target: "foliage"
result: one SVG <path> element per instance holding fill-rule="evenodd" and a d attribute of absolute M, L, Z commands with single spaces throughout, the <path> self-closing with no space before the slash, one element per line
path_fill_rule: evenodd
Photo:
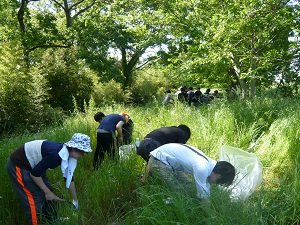
<path fill-rule="evenodd" d="M 73 97 L 74 97 L 79 108 L 83 109 L 84 102 L 89 102 L 94 86 L 95 76 L 93 72 L 87 68 L 81 60 L 77 60 L 75 56 L 76 52 L 76 49 L 66 49 L 68 50 L 55 51 L 51 51 L 51 50 L 44 55 L 44 59 L 40 62 L 39 66 L 42 73 L 45 77 L 47 81 L 49 98 L 48 102 L 53 108 L 60 107 L 66 111 L 73 110 Z"/>
<path fill-rule="evenodd" d="M 229 90 L 233 82 L 241 87 L 243 97 L 250 95 L 255 95 L 256 85 L 260 86 L 269 87 L 274 80 L 274 77 L 282 73 L 289 71 L 293 64 L 292 61 L 297 59 L 296 52 L 299 51 L 299 45 L 291 50 L 288 37 L 297 24 L 298 7 L 292 6 L 286 1 L 279 0 L 274 2 L 248 1 L 224 1 L 220 2 L 216 1 L 206 2 L 200 1 L 191 1 L 187 2 L 181 1 L 172 2 L 160 1 L 156 1 L 154 5 L 156 10 L 161 11 L 166 14 L 165 20 L 168 25 L 170 38 L 169 47 L 170 53 L 166 60 L 173 62 L 172 64 L 181 68 L 186 68 L 186 73 L 195 79 L 202 80 L 209 83 L 218 83 Z"/>
<path fill-rule="evenodd" d="M 115 80 L 112 80 L 106 83 L 98 83 L 95 87 L 95 89 L 93 95 L 93 99 L 95 103 L 96 106 L 100 107 L 100 106 L 112 104 L 117 103 L 124 103 L 126 100 L 126 96 L 124 92 L 121 84 L 116 82 Z"/>
<path fill-rule="evenodd" d="M 132 85 L 129 90 L 129 97 L 128 101 L 135 104 L 139 105 L 143 105 L 145 104 L 153 101 L 153 98 L 159 98 L 164 95 L 165 91 L 173 84 L 171 82 L 167 80 L 162 71 L 150 68 L 146 68 L 137 73 L 136 74 L 134 81 Z"/>

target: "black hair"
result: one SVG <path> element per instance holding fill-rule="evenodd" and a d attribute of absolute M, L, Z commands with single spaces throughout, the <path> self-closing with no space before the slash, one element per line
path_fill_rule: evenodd
<path fill-rule="evenodd" d="M 167 93 L 171 93 L 171 91 L 169 90 L 167 90 Z"/>
<path fill-rule="evenodd" d="M 181 124 L 183 125 L 179 125 L 178 128 L 182 130 L 186 135 L 187 138 L 186 141 L 190 138 L 191 134 L 190 128 L 188 126 Z"/>
<path fill-rule="evenodd" d="M 221 176 L 217 181 L 216 183 L 219 184 L 227 186 L 231 185 L 234 179 L 235 175 L 235 170 L 234 166 L 230 163 L 226 161 L 218 161 L 214 168 L 212 172 L 217 173 L 215 174 L 220 174 Z"/>
<path fill-rule="evenodd" d="M 97 122 L 101 122 L 102 118 L 105 117 L 105 114 L 101 112 L 97 112 L 94 116 L 94 120 Z"/>

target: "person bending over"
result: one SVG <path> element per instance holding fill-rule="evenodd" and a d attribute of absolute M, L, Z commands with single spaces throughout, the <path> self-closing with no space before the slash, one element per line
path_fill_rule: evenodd
<path fill-rule="evenodd" d="M 145 179 L 151 176 L 155 176 L 161 179 L 166 185 L 172 189 L 180 190 L 191 189 L 192 181 L 187 174 L 191 174 L 195 181 L 198 197 L 205 198 L 210 195 L 210 185 L 213 184 L 228 186 L 233 182 L 235 175 L 235 169 L 233 165 L 226 161 L 216 161 L 206 156 L 203 152 L 196 148 L 188 145 L 169 143 L 171 144 L 166 144 L 159 147 L 150 153 L 150 158 L 146 168 L 146 174 Z"/>
<path fill-rule="evenodd" d="M 119 143 L 122 144 L 123 142 L 123 134 L 122 129 L 124 124 L 126 124 L 129 120 L 129 115 L 124 111 L 120 114 L 110 114 L 106 116 L 102 116 L 103 112 L 102 114 L 98 113 L 99 116 L 95 116 L 98 114 L 95 114 L 94 118 L 98 122 L 96 119 L 100 120 L 100 123 L 97 129 L 97 145 L 94 156 L 93 165 L 94 169 L 97 170 L 99 165 L 101 165 L 102 162 L 106 153 L 108 154 L 109 158 L 114 159 L 114 158 L 117 151 L 116 130 L 117 131 L 119 139 Z"/>
<path fill-rule="evenodd" d="M 184 125 L 180 125 L 178 126 L 162 127 L 154 130 L 149 133 L 145 137 L 141 142 L 139 147 L 137 147 L 137 154 L 141 156 L 147 163 L 148 161 L 150 156 L 149 155 L 151 151 L 162 145 L 169 143 L 180 143 L 184 144 L 187 142 L 191 135 L 190 129 L 188 126 Z"/>
<path fill-rule="evenodd" d="M 53 169 L 60 166 L 64 177 L 66 181 L 66 186 L 70 191 L 73 198 L 73 204 L 76 210 L 78 209 L 78 202 L 73 174 L 77 164 L 77 160 L 82 157 L 87 153 L 92 152 L 90 145 L 90 137 L 84 134 L 79 133 L 75 133 L 70 141 L 63 143 L 59 143 L 48 140 L 35 140 L 24 144 L 11 154 L 7 162 L 6 169 L 12 184 L 25 210 L 29 224 L 50 223 L 57 219 L 57 215 L 55 201 L 62 201 L 62 199 L 53 193 L 53 189 L 47 178 L 46 173 L 47 169 Z"/>

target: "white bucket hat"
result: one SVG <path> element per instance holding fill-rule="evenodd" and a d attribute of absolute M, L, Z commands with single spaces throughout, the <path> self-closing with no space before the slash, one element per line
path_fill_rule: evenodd
<path fill-rule="evenodd" d="M 92 150 L 90 146 L 90 137 L 87 135 L 80 133 L 75 133 L 72 137 L 70 141 L 69 141 L 64 144 L 69 147 L 76 148 L 85 152 L 92 152 Z"/>

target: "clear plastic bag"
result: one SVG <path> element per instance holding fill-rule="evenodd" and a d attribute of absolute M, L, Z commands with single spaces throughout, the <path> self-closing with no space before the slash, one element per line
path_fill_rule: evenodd
<path fill-rule="evenodd" d="M 262 182 L 262 171 L 263 167 L 262 164 L 255 154 L 245 151 L 241 149 L 225 145 L 221 147 L 219 155 L 219 160 L 223 161 L 227 161 L 231 163 L 235 167 L 236 171 L 236 176 L 234 180 L 232 185 L 230 185 L 227 189 L 231 191 L 230 197 L 233 199 L 239 199 L 243 200 L 250 196 L 254 191 Z"/>
<path fill-rule="evenodd" d="M 126 160 L 130 158 L 130 154 L 134 151 L 135 151 L 135 146 L 131 144 L 132 145 L 123 145 L 119 147 L 119 157 L 122 161 L 124 159 Z"/>

